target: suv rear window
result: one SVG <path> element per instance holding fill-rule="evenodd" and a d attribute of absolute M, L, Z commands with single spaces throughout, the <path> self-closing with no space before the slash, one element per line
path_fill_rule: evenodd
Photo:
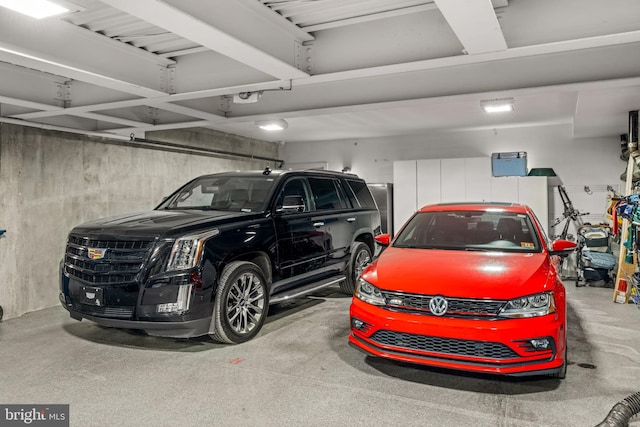
<path fill-rule="evenodd" d="M 373 209 L 377 209 L 377 206 L 365 182 L 352 180 L 346 180 L 349 189 L 351 193 L 349 196 L 352 200 L 354 207 L 359 207 Z"/>
<path fill-rule="evenodd" d="M 338 186 L 340 184 L 335 180 L 331 179 L 310 177 L 308 180 L 313 194 L 316 208 L 318 210 L 343 209 L 347 207 L 346 201 L 341 196 Z"/>

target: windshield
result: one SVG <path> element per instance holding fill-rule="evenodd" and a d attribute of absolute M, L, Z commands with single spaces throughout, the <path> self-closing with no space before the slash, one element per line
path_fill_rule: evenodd
<path fill-rule="evenodd" d="M 203 210 L 217 210 L 247 212 L 265 211 L 267 199 L 275 181 L 271 178 L 262 177 L 218 176 L 210 176 L 197 179 L 186 185 L 160 205 L 157 209 L 178 210 L 190 209 Z"/>
<path fill-rule="evenodd" d="M 497 208 L 496 211 L 465 211 L 423 212 L 417 213 L 401 231 L 394 243 L 393 247 L 408 248 L 493 251 L 541 252 L 540 241 L 536 233 L 531 220 L 527 215 L 501 211 Z"/>

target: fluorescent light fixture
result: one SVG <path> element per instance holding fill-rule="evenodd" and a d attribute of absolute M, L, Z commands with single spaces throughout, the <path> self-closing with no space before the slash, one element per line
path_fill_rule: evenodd
<path fill-rule="evenodd" d="M 259 121 L 254 124 L 260 128 L 260 129 L 268 131 L 281 131 L 288 128 L 288 123 L 283 119 L 277 119 L 273 120 Z"/>
<path fill-rule="evenodd" d="M 70 10 L 60 5 L 48 0 L 0 0 L 0 5 L 7 8 L 34 18 L 40 19 L 52 16 L 68 13 Z"/>
<path fill-rule="evenodd" d="M 509 112 L 514 110 L 514 98 L 507 98 L 505 99 L 483 100 L 479 102 L 486 113 L 494 113 Z"/>

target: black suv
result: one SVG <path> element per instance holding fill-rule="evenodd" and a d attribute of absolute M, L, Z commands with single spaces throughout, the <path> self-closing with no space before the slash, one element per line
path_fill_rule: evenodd
<path fill-rule="evenodd" d="M 253 338 L 263 326 L 270 304 L 301 296 L 328 285 L 339 283 L 344 292 L 352 295 L 358 275 L 371 260 L 374 247 L 374 235 L 380 234 L 380 216 L 366 183 L 355 175 L 324 171 L 266 171 L 224 173 L 201 176 L 184 185 L 152 211 L 97 220 L 76 227 L 70 233 L 62 266 L 60 301 L 74 319 L 88 319 L 102 325 L 121 328 L 141 329 L 152 335 L 172 337 L 190 337 L 208 334 L 218 342 L 239 343 Z"/>

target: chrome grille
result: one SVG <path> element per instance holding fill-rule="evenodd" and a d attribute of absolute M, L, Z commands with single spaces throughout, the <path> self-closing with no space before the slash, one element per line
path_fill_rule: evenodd
<path fill-rule="evenodd" d="M 71 235 L 69 238 L 68 243 L 72 245 L 79 246 L 89 247 L 93 248 L 128 249 L 136 250 L 141 249 L 148 249 L 149 244 L 153 242 L 152 240 L 134 240 L 128 241 L 119 240 L 115 241 L 111 240 L 107 240 L 91 239 L 83 237 Z"/>
<path fill-rule="evenodd" d="M 71 235 L 68 240 L 65 257 L 65 271 L 68 275 L 88 284 L 109 285 L 123 284 L 135 282 L 138 274 L 142 269 L 145 259 L 153 246 L 154 240 L 140 240 L 118 241 L 92 239 Z M 96 260 L 90 259 L 88 255 L 90 249 L 106 249 L 104 257 Z"/>
<path fill-rule="evenodd" d="M 481 341 L 453 339 L 404 333 L 384 330 L 379 330 L 371 336 L 371 340 L 381 345 L 397 347 L 413 350 L 443 354 L 476 357 L 487 359 L 511 359 L 519 357 L 517 353 L 505 345 L 500 343 Z"/>
<path fill-rule="evenodd" d="M 445 316 L 470 317 L 497 317 L 500 310 L 507 301 L 495 300 L 469 299 L 445 297 L 448 303 L 448 308 Z M 384 297 L 388 307 L 406 311 L 411 311 L 420 313 L 430 315 L 429 303 L 434 296 L 426 295 L 408 294 L 395 292 L 381 291 Z"/>

